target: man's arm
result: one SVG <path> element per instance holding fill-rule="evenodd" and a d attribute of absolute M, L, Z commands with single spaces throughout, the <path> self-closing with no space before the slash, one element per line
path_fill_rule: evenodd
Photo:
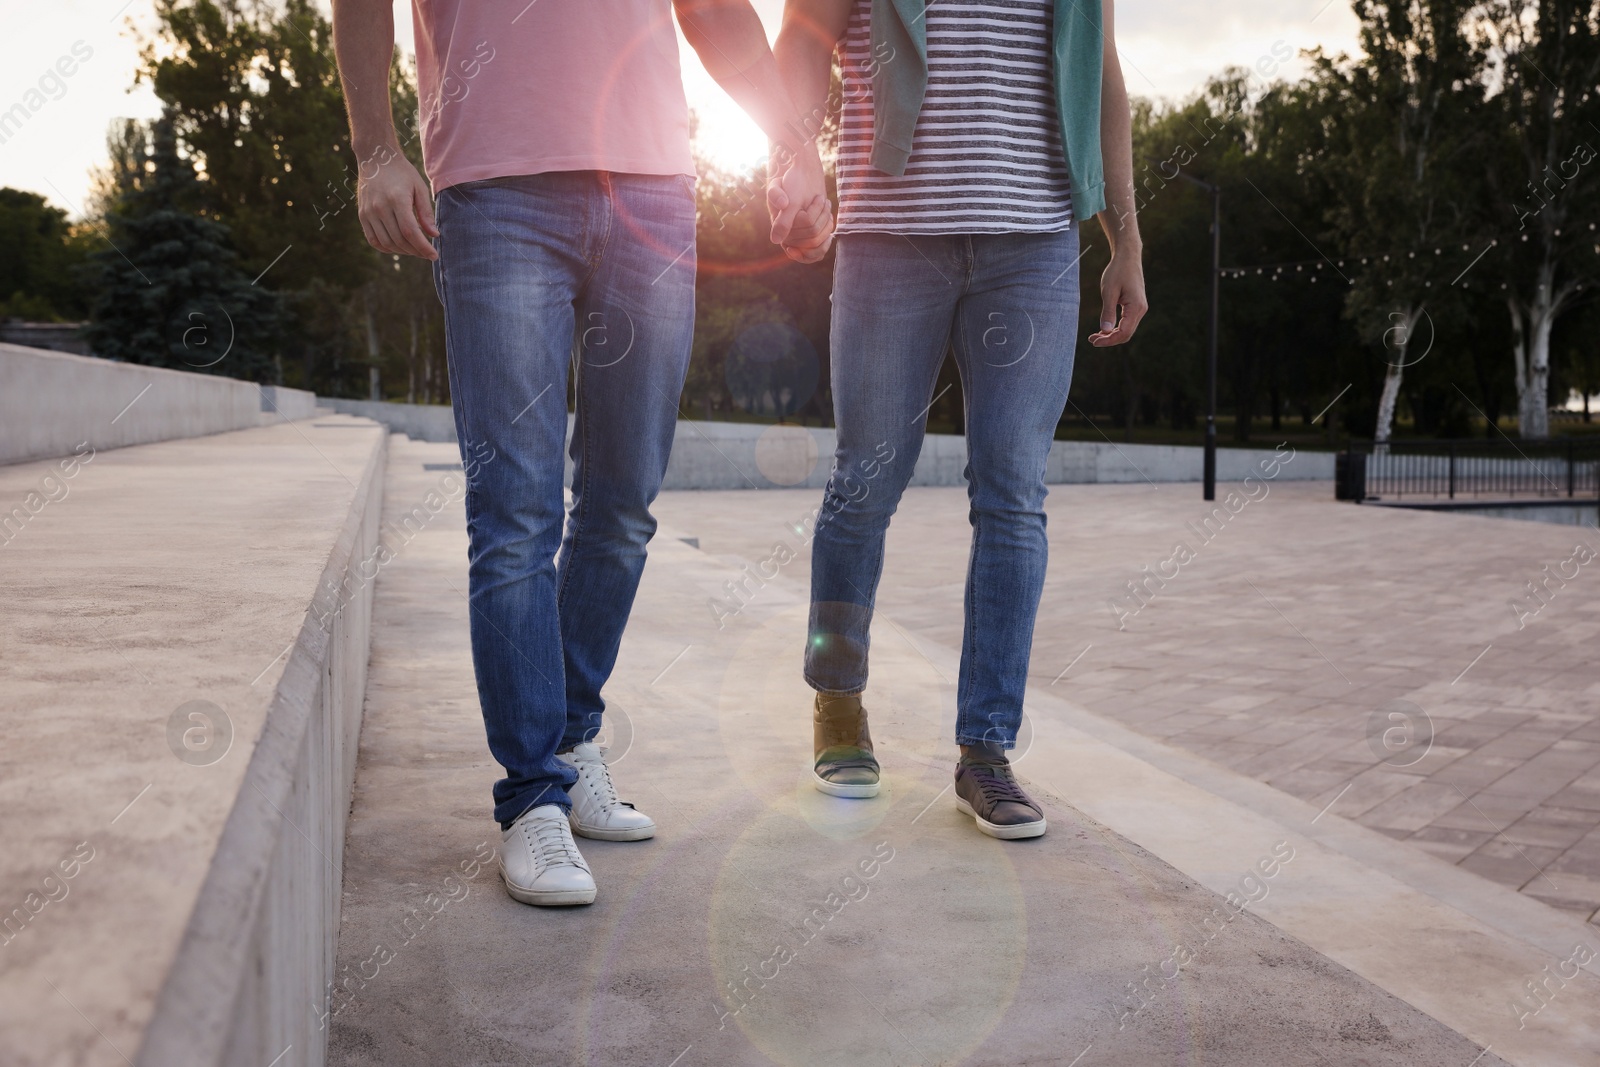
<path fill-rule="evenodd" d="M 1098 347 L 1114 346 L 1130 340 L 1148 309 L 1141 261 L 1142 243 L 1138 230 L 1133 177 L 1131 115 L 1127 92 L 1115 44 L 1113 0 L 1103 0 L 1103 70 L 1101 116 L 1101 136 L 1107 207 L 1097 215 L 1112 250 L 1111 261 L 1101 279 L 1102 305 L 1100 331 L 1089 336 L 1090 343 Z"/>
<path fill-rule="evenodd" d="M 802 125 L 813 137 L 827 115 L 833 53 L 847 26 L 852 0 L 787 0 L 781 29 L 774 51 L 777 64 L 791 99 L 802 116 Z"/>
<path fill-rule="evenodd" d="M 429 188 L 402 152 L 393 124 L 388 77 L 394 46 L 393 16 L 391 0 L 333 0 L 335 48 L 351 126 L 352 147 L 358 164 L 358 213 L 367 241 L 379 251 L 437 259 L 429 238 L 437 236 Z"/>
<path fill-rule="evenodd" d="M 769 167 L 774 176 L 781 171 L 789 200 L 773 215 L 771 239 L 780 245 L 789 239 L 798 214 L 805 210 L 800 223 L 802 229 L 826 204 L 825 185 L 821 163 L 814 140 L 807 138 L 778 70 L 758 15 L 748 0 L 673 0 L 680 26 L 710 75 L 761 127 L 774 147 Z"/>
<path fill-rule="evenodd" d="M 813 143 L 827 115 L 832 69 L 832 55 L 847 26 L 852 0 L 786 0 L 782 27 L 774 51 L 778 67 L 794 106 L 799 110 L 801 126 Z M 831 217 L 821 221 L 805 239 L 794 241 L 785 249 L 791 257 L 803 262 L 815 262 L 825 254 L 832 239 L 832 221 Z M 776 208 L 787 201 L 787 190 L 772 187 L 769 191 L 769 202 Z"/>

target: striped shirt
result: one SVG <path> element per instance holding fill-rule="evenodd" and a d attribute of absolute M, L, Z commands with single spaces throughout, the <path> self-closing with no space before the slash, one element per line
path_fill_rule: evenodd
<path fill-rule="evenodd" d="M 926 90 L 904 176 L 890 176 L 870 166 L 873 131 L 871 0 L 856 0 L 840 47 L 844 94 L 837 161 L 839 207 L 837 231 L 942 234 L 1064 231 L 1072 218 L 1069 183 L 1053 89 L 1051 49 L 1053 0 L 932 0 L 925 9 L 928 69 Z"/>

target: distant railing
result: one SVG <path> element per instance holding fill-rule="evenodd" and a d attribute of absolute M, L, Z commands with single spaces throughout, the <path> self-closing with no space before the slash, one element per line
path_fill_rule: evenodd
<path fill-rule="evenodd" d="M 1410 497 L 1537 498 L 1600 498 L 1600 440 L 1570 438 L 1541 442 L 1501 440 L 1406 440 L 1383 443 L 1351 441 L 1348 451 L 1338 457 L 1336 494 L 1339 499 L 1362 500 Z"/>

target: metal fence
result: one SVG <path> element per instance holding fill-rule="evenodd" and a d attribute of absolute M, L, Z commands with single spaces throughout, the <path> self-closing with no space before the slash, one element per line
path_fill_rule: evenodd
<path fill-rule="evenodd" d="M 1386 443 L 1352 442 L 1348 451 L 1339 457 L 1338 494 L 1341 499 L 1393 499 L 1406 497 L 1523 499 L 1600 498 L 1600 440 L 1570 439 L 1544 442 L 1432 440 L 1410 440 Z"/>

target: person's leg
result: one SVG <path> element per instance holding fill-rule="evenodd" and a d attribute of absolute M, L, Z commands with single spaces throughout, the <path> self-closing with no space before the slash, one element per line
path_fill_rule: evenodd
<path fill-rule="evenodd" d="M 596 221 L 596 254 L 579 296 L 574 353 L 577 404 L 571 452 L 574 463 L 572 499 L 557 572 L 566 693 L 566 717 L 559 753 L 578 775 L 569 792 L 573 803 L 570 825 L 579 835 L 607 840 L 642 840 L 655 835 L 655 822 L 619 798 L 600 749 L 594 742 L 605 707 L 601 692 L 613 669 L 656 523 L 648 508 L 661 487 L 672 445 L 694 328 L 695 204 L 691 179 L 678 176 L 600 174 L 604 212 Z"/>
<path fill-rule="evenodd" d="M 554 562 L 563 524 L 562 482 L 568 369 L 574 325 L 573 301 L 586 267 L 586 221 L 595 199 L 594 176 L 575 172 L 500 179 L 448 188 L 439 194 L 436 280 L 445 311 L 449 380 L 467 487 L 470 628 L 475 672 L 490 751 L 507 773 L 494 787 L 495 817 L 505 828 L 537 805 L 571 806 L 565 789 L 576 776 L 555 756 L 567 717 Z"/>
<path fill-rule="evenodd" d="M 957 313 L 956 352 L 962 375 L 967 414 L 969 516 L 973 531 L 965 598 L 965 625 L 958 697 L 957 741 L 965 745 L 993 741 L 1010 750 L 1020 725 L 1034 623 L 1048 559 L 1044 479 L 1055 430 L 1067 401 L 1074 362 L 1078 311 L 1077 228 L 1054 234 L 977 235 L 972 238 L 976 252 L 973 282 Z"/>
<path fill-rule="evenodd" d="M 812 548 L 811 611 L 805 666 L 805 680 L 819 692 L 855 694 L 866 688 L 870 620 L 881 571 L 886 530 L 919 456 L 935 380 L 949 341 L 955 311 L 966 276 L 959 238 L 849 233 L 838 238 L 832 301 L 830 357 L 837 440 L 833 467 L 816 522 Z"/>
<path fill-rule="evenodd" d="M 814 711 L 815 785 L 838 796 L 870 797 L 878 791 L 878 770 L 859 694 L 866 688 L 870 623 L 882 564 L 886 530 L 919 455 L 934 383 L 949 341 L 954 312 L 968 269 L 961 239 L 850 233 L 839 238 L 832 299 L 831 372 L 837 439 L 833 469 L 814 528 L 809 629 L 804 668 L 806 680 L 818 693 Z"/>
<path fill-rule="evenodd" d="M 1033 629 L 1047 564 L 1044 478 L 1055 429 L 1067 401 L 1075 354 L 1078 306 L 1078 236 L 1076 228 L 1053 235 L 975 235 L 973 282 L 957 313 L 955 340 L 966 400 L 970 517 L 973 533 L 964 603 L 965 623 L 959 685 L 956 739 L 964 748 L 958 775 L 958 802 L 971 806 L 985 831 L 1001 837 L 1034 836 L 1045 831 L 1043 813 L 1014 783 L 1003 753 L 1014 746 L 1022 714 Z"/>
<path fill-rule="evenodd" d="M 571 450 L 574 466 L 571 507 L 558 566 L 558 596 L 565 663 L 566 713 L 561 752 L 592 739 L 599 730 L 605 705 L 600 692 L 612 671 L 656 524 L 648 508 L 660 489 L 671 450 L 694 328 L 695 202 L 690 179 L 678 176 L 601 174 L 606 209 L 597 234 L 597 258 L 579 296 L 575 354 L 577 406 Z"/>

